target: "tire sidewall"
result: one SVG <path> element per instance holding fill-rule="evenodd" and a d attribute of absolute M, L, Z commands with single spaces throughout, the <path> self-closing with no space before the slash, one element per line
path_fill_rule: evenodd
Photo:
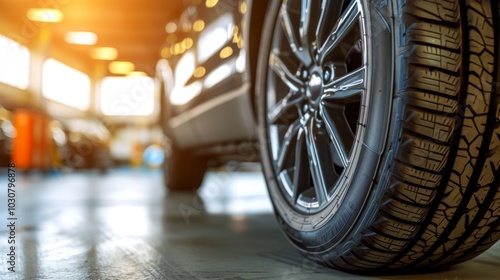
<path fill-rule="evenodd" d="M 356 236 L 360 235 L 363 229 L 372 222 L 378 209 L 366 208 L 367 202 L 374 197 L 374 186 L 379 179 L 380 170 L 387 168 L 379 165 L 389 156 L 387 147 L 391 145 L 388 135 L 393 128 L 391 124 L 392 115 L 394 64 L 394 53 L 391 16 L 393 12 L 389 1 L 364 1 L 363 7 L 367 21 L 367 29 L 365 33 L 368 51 L 367 62 L 369 69 L 367 86 L 372 93 L 370 99 L 366 104 L 369 108 L 367 115 L 361 117 L 364 121 L 357 128 L 362 130 L 362 137 L 358 146 L 360 150 L 357 162 L 346 176 L 345 183 L 339 188 L 344 188 L 344 192 L 338 203 L 332 203 L 318 213 L 311 215 L 305 215 L 297 212 L 291 207 L 282 193 L 278 184 L 272 162 L 266 116 L 267 106 L 266 87 L 267 89 L 268 61 L 275 26 L 281 2 L 273 1 L 270 5 L 264 26 L 261 42 L 256 83 L 259 124 L 259 130 L 258 134 L 263 167 L 270 195 L 278 221 L 285 234 L 298 249 L 312 257 L 330 251 L 330 260 L 332 254 L 339 255 L 352 246 Z M 377 188 L 376 193 L 384 192 L 386 186 L 381 182 Z"/>

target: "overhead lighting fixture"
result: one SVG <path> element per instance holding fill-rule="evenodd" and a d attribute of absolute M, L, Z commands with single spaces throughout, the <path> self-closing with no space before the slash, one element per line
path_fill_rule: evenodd
<path fill-rule="evenodd" d="M 67 32 L 65 36 L 65 41 L 68 43 L 72 44 L 89 45 L 93 45 L 97 43 L 98 38 L 96 34 L 92 32 Z"/>
<path fill-rule="evenodd" d="M 207 8 L 212 8 L 216 6 L 218 2 L 218 0 L 206 0 L 206 3 L 205 4 Z"/>
<path fill-rule="evenodd" d="M 197 32 L 201 32 L 204 29 L 205 25 L 204 21 L 200 19 L 198 20 L 196 20 L 193 24 L 193 30 Z"/>
<path fill-rule="evenodd" d="M 132 62 L 122 61 L 114 61 L 110 63 L 108 68 L 111 73 L 116 74 L 129 74 L 129 73 L 134 71 L 135 70 L 135 66 Z"/>
<path fill-rule="evenodd" d="M 96 47 L 91 50 L 90 53 L 91 58 L 98 60 L 112 60 L 116 59 L 118 55 L 118 51 L 114 48 L 110 47 Z"/>
<path fill-rule="evenodd" d="M 127 72 L 127 76 L 134 77 L 146 77 L 148 76 L 147 73 L 146 73 L 142 71 L 133 71 L 128 73 Z"/>
<path fill-rule="evenodd" d="M 239 11 L 241 14 L 245 14 L 247 10 L 247 3 L 245 1 L 241 1 L 239 5 Z"/>
<path fill-rule="evenodd" d="M 27 18 L 31 20 L 31 21 L 40 22 L 61 22 L 63 19 L 63 15 L 62 11 L 55 9 L 46 9 L 32 8 L 27 11 Z"/>
<path fill-rule="evenodd" d="M 206 71 L 205 67 L 201 66 L 200 66 L 198 67 L 197 67 L 193 73 L 193 76 L 196 78 L 200 78 L 204 76 L 206 72 Z"/>
<path fill-rule="evenodd" d="M 171 22 L 167 23 L 165 28 L 167 33 L 173 33 L 177 31 L 177 24 L 174 22 Z"/>
<path fill-rule="evenodd" d="M 220 51 L 220 58 L 223 59 L 230 57 L 233 53 L 233 49 L 229 46 L 228 46 L 224 48 Z"/>
<path fill-rule="evenodd" d="M 189 38 L 185 38 L 181 43 L 183 48 L 186 50 L 190 49 L 193 45 L 193 41 L 192 39 L 188 37 Z"/>
<path fill-rule="evenodd" d="M 170 49 L 169 47 L 164 47 L 166 48 L 163 48 L 161 52 L 161 56 L 164 58 L 170 58 L 171 54 Z"/>

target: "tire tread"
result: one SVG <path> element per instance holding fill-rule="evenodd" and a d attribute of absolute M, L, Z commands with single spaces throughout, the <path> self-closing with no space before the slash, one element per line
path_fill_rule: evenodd
<path fill-rule="evenodd" d="M 493 81 L 495 49 L 494 39 L 488 34 L 493 34 L 493 19 L 489 1 L 479 1 L 471 0 L 461 5 L 458 0 L 421 0 L 417 1 L 407 1 L 404 8 L 407 42 L 407 52 L 410 74 L 404 82 L 402 95 L 406 97 L 405 119 L 401 142 L 392 171 L 390 185 L 374 223 L 364 231 L 366 238 L 343 259 L 349 266 L 366 269 L 389 269 L 393 270 L 444 265 L 465 260 L 487 249 L 499 238 L 500 194 L 498 190 L 500 168 L 500 129 L 498 124 L 493 132 L 489 125 L 494 118 L 499 119 L 498 96 L 494 98 Z M 463 30 L 459 24 L 465 14 L 468 18 Z M 460 15 L 460 7 L 467 9 Z M 365 260 L 379 261 L 370 263 Z M 496 103 L 497 108 L 490 108 Z"/>

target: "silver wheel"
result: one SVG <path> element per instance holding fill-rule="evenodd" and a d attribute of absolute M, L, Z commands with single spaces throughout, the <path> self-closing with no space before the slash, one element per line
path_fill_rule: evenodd
<path fill-rule="evenodd" d="M 368 73 L 366 38 L 363 36 L 366 24 L 360 0 L 333 1 L 289 0 L 282 3 L 278 16 L 270 51 L 268 64 L 270 69 L 267 76 L 267 127 L 269 138 L 269 148 L 281 191 L 293 208 L 301 213 L 316 213 L 329 204 L 338 192 L 338 187 L 341 183 L 357 154 L 364 123 L 363 117 L 367 115 L 369 95 L 366 82 Z"/>

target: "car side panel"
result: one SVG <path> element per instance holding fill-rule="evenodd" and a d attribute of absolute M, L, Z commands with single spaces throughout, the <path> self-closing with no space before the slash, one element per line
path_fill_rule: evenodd
<path fill-rule="evenodd" d="M 204 26 L 203 30 L 192 30 L 188 33 L 179 35 L 179 43 L 186 38 L 191 38 L 194 42 L 193 47 L 174 58 L 168 60 L 173 76 L 173 85 L 166 85 L 170 90 L 167 94 L 172 114 L 168 122 L 169 133 L 179 148 L 186 149 L 195 147 L 255 138 L 255 121 L 252 106 L 250 74 L 250 67 L 246 42 L 250 16 L 248 11 L 251 3 L 247 1 L 224 0 L 219 2 L 215 7 L 207 8 L 204 0 L 195 6 L 191 6 L 190 17 L 191 24 L 202 19 Z M 183 99 L 190 90 L 201 86 L 200 92 L 188 102 L 181 104 L 177 98 Z M 200 74 L 199 69 L 203 69 L 205 73 Z"/>

